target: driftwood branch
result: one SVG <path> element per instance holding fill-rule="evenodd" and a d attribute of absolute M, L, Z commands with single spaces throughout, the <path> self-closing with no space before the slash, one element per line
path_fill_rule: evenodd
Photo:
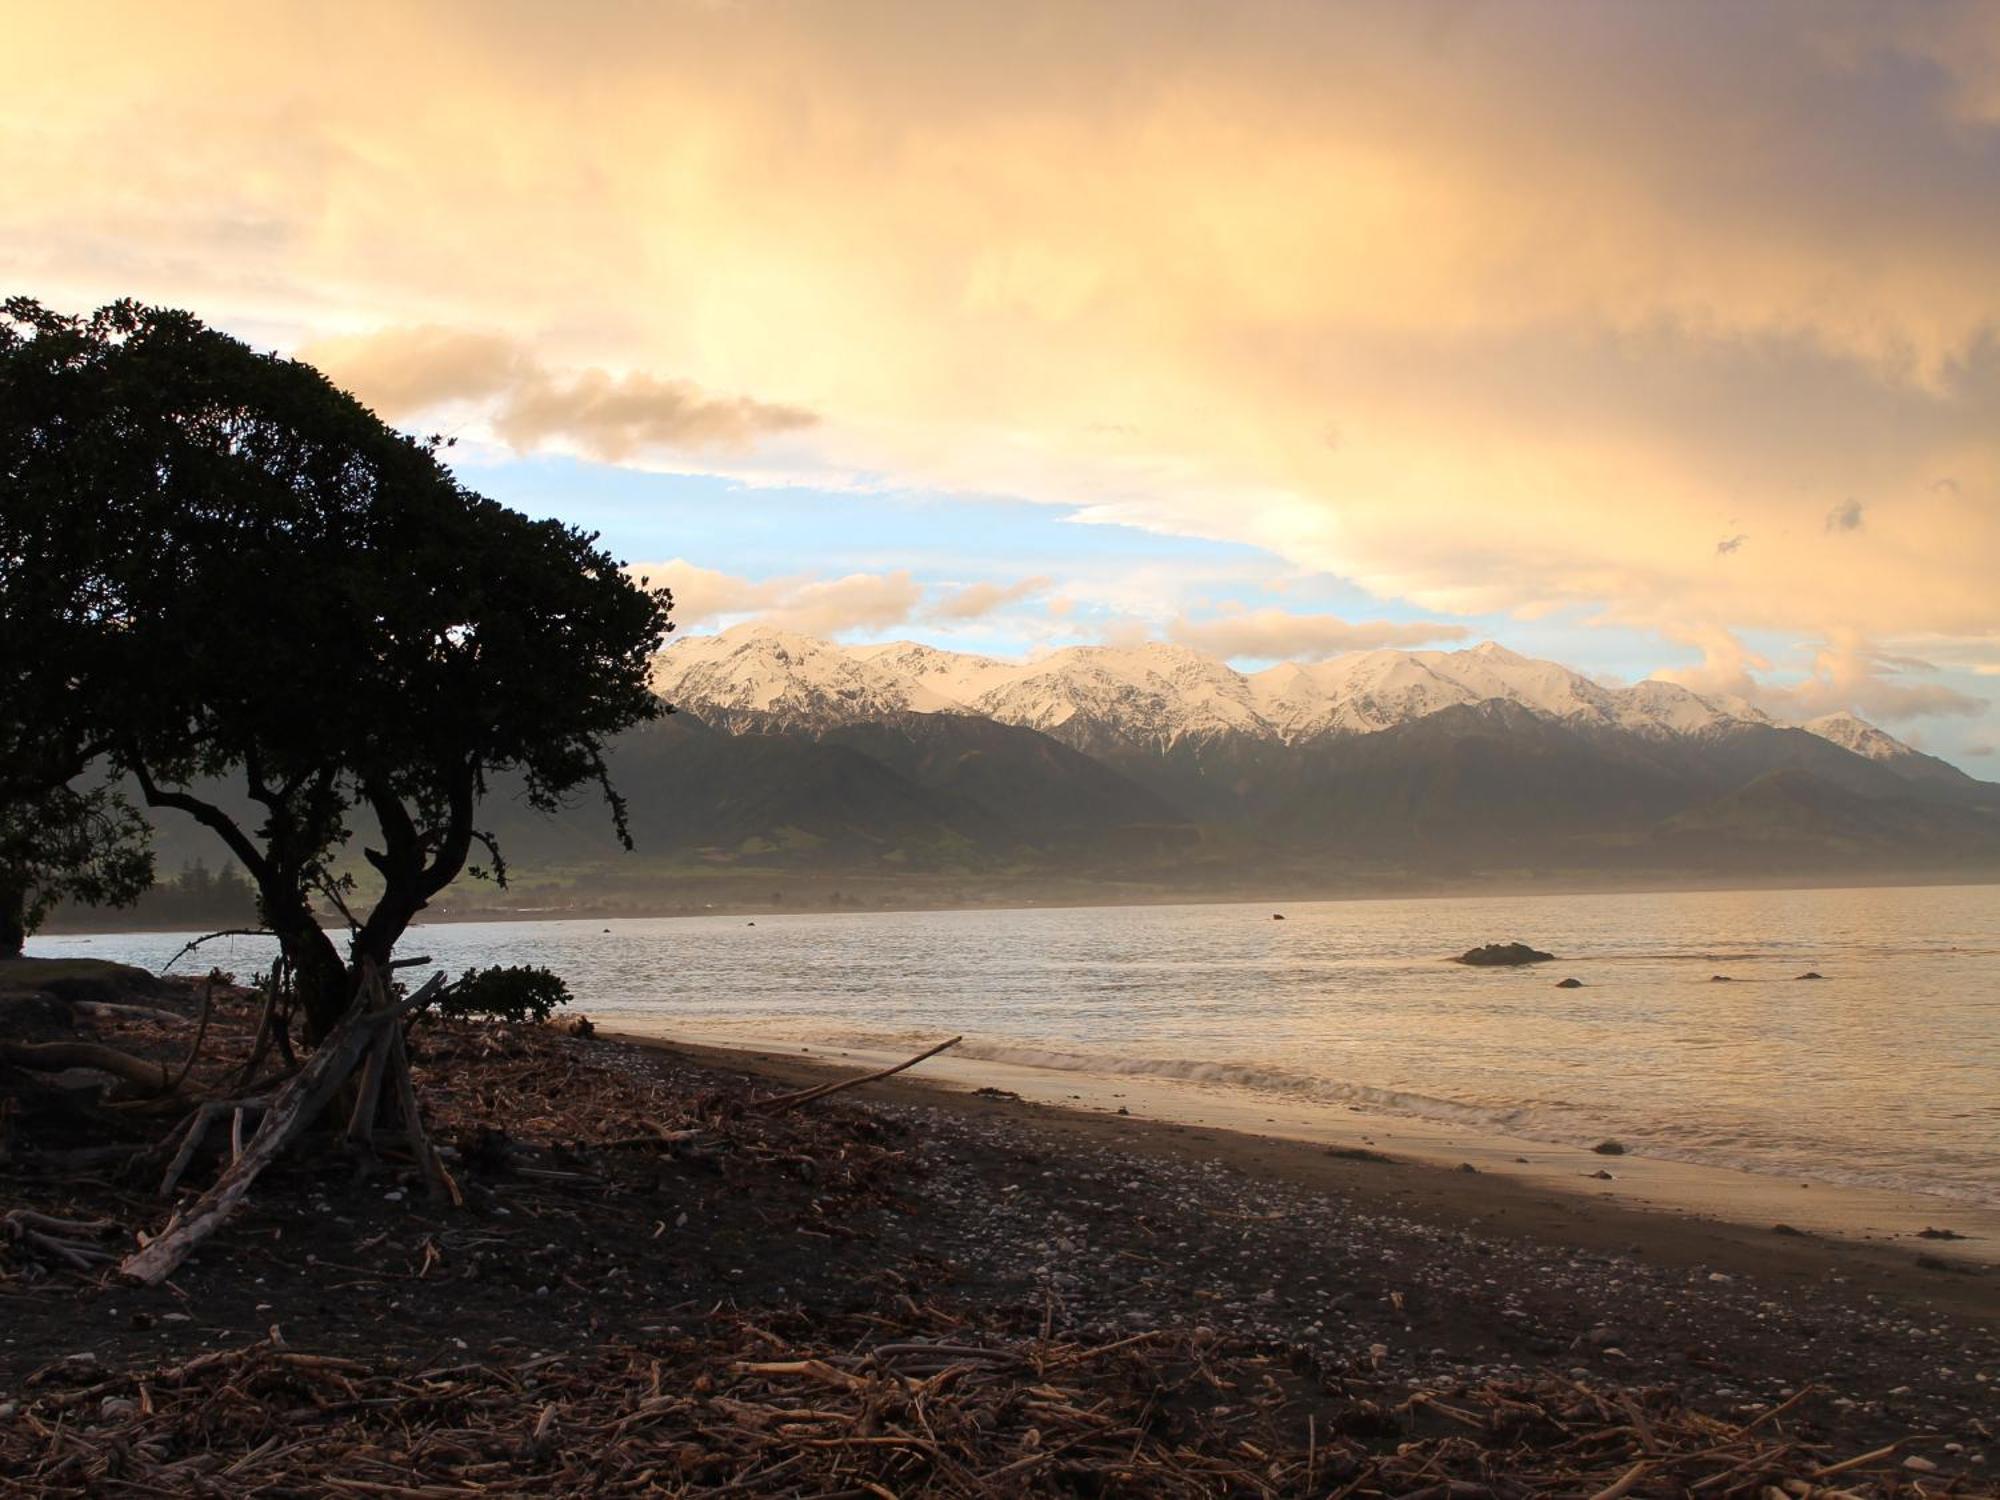
<path fill-rule="evenodd" d="M 180 959 L 200 946 L 223 937 L 241 936 L 270 937 L 276 936 L 268 929 L 223 929 L 194 938 L 182 946 L 158 971 L 162 975 L 168 972 Z"/>
<path fill-rule="evenodd" d="M 60 1041 L 43 1043 L 0 1042 L 0 1061 L 35 1072 L 59 1072 L 71 1068 L 83 1068 L 104 1072 L 151 1093 L 164 1094 L 174 1092 L 175 1080 L 165 1065 L 97 1043 Z"/>
<path fill-rule="evenodd" d="M 182 1215 L 177 1213 L 166 1228 L 121 1263 L 120 1274 L 149 1285 L 158 1285 L 232 1216 L 259 1174 L 322 1113 L 384 1028 L 395 1025 L 406 1011 L 427 1000 L 434 989 L 443 985 L 443 976 L 437 976 L 408 998 L 373 1010 L 363 1008 L 373 986 L 365 987 L 355 1006 L 308 1060 L 307 1064 L 271 1097 L 258 1131 L 219 1179 Z"/>
<path fill-rule="evenodd" d="M 962 1036 L 955 1036 L 926 1050 L 905 1061 L 865 1075 L 754 1101 L 747 1107 L 754 1112 L 777 1113 L 865 1084 L 883 1079 L 906 1070 L 948 1049 L 962 1040 Z"/>

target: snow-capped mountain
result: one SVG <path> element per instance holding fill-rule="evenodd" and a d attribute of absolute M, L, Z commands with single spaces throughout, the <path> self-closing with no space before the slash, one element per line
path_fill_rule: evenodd
<path fill-rule="evenodd" d="M 1799 727 L 1872 761 L 1890 762 L 1920 753 L 1850 712 L 1843 711 L 1822 716 L 1805 722 Z"/>
<path fill-rule="evenodd" d="M 1071 744 L 1090 745 L 1113 740 L 1156 749 L 1232 736 L 1289 744 L 1381 732 L 1455 707 L 1502 701 L 1573 728 L 1617 730 L 1659 740 L 1698 737 L 1742 727 L 1773 727 L 1772 718 L 1738 697 L 1702 694 L 1660 679 L 1614 689 L 1553 662 L 1525 657 L 1490 642 L 1458 651 L 1365 650 L 1313 664 L 1286 663 L 1248 676 L 1186 647 L 1155 642 L 1131 647 L 1077 646 L 1021 662 L 953 652 L 915 643 L 842 646 L 753 625 L 714 635 L 682 638 L 657 658 L 653 686 L 665 698 L 713 718 L 749 714 L 774 727 L 816 730 L 903 713 L 961 713 L 1039 730 Z M 1825 739 L 1878 762 L 1917 754 L 1880 730 L 1844 713 L 1802 726 Z"/>

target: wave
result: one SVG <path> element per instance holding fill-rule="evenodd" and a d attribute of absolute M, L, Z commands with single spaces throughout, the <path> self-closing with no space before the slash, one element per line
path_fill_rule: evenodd
<path fill-rule="evenodd" d="M 1824 1146 L 1805 1139 L 1751 1144 L 1709 1126 L 1603 1120 L 1559 1099 L 1492 1105 L 1348 1081 L 1264 1064 L 1088 1052 L 1035 1043 L 966 1037 L 950 1056 L 1046 1071 L 1194 1083 L 1317 1107 L 1353 1107 L 1384 1115 L 1423 1119 L 1579 1150 L 1614 1135 L 1637 1155 L 1792 1179 L 1807 1177 L 1827 1184 L 1923 1194 L 1988 1207 L 2000 1207 L 2000 1185 L 1979 1180 L 1979 1164 L 1938 1161 L 1936 1174 L 1827 1162 Z M 934 1033 L 823 1032 L 810 1039 L 816 1044 L 894 1053 L 936 1041 Z"/>

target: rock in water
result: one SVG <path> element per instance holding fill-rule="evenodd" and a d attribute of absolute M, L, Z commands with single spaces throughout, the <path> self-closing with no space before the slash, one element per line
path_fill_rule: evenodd
<path fill-rule="evenodd" d="M 1572 989 L 1583 987 L 1583 982 L 1573 977 L 1568 977 L 1557 982 L 1555 988 Z"/>
<path fill-rule="evenodd" d="M 1494 943 L 1471 949 L 1457 957 L 1454 961 L 1471 966 L 1518 966 L 1554 960 L 1555 955 L 1535 949 L 1523 943 L 1514 942 L 1504 944 Z"/>

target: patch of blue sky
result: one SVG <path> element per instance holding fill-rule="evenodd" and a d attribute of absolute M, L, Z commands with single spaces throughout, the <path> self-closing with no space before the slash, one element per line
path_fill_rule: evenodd
<path fill-rule="evenodd" d="M 615 553 L 637 563 L 676 559 L 750 579 L 907 571 L 938 600 L 969 584 L 1047 579 L 1047 587 L 979 619 L 953 620 L 916 613 L 910 621 L 879 630 L 847 633 L 847 640 L 921 638 L 955 649 L 1001 654 L 1096 640 L 1165 635 L 1173 622 L 1274 608 L 1301 615 L 1332 614 L 1348 620 L 1445 620 L 1466 630 L 1462 645 L 1486 639 L 1616 680 L 1636 680 L 1681 655 L 1651 633 L 1595 623 L 1595 608 L 1564 609 L 1531 619 L 1499 614 L 1448 616 L 1401 599 L 1383 598 L 1335 575 L 1305 571 L 1261 547 L 1096 521 L 1078 522 L 1076 508 L 996 496 L 943 495 L 888 488 L 759 485 L 713 475 L 668 473 L 549 455 L 494 460 L 491 455 L 461 463 L 467 482 L 511 507 L 597 530 Z M 1757 645 L 1776 663 L 1794 657 L 1793 641 Z M 1238 658 L 1239 667 L 1268 665 L 1261 659 Z"/>

